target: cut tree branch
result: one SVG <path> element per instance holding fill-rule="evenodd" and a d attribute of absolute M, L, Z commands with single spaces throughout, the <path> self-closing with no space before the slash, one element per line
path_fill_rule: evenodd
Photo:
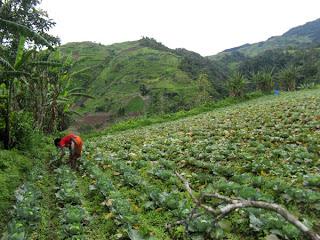
<path fill-rule="evenodd" d="M 197 206 L 197 207 L 201 207 L 215 216 L 215 220 L 218 221 L 226 216 L 233 211 L 240 208 L 249 208 L 247 207 L 255 208 L 259 208 L 269 210 L 275 212 L 283 217 L 287 221 L 292 224 L 296 227 L 311 240 L 320 240 L 320 236 L 318 234 L 298 220 L 298 218 L 293 215 L 284 208 L 278 204 L 259 201 L 248 200 L 236 198 L 232 198 L 222 195 L 218 193 L 207 194 L 203 194 L 200 200 L 196 198 L 190 185 L 188 181 L 184 178 L 177 171 L 176 174 L 183 183 L 187 191 L 191 197 L 193 201 Z M 201 203 L 201 199 L 205 197 L 215 198 L 224 201 L 222 202 L 229 203 L 221 208 L 217 208 L 213 209 L 213 208 L 205 204 Z"/>

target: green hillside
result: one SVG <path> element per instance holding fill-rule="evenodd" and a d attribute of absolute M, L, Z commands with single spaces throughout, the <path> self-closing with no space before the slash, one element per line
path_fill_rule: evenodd
<path fill-rule="evenodd" d="M 89 42 L 71 43 L 59 47 L 60 52 L 71 59 L 73 65 L 71 70 L 73 87 L 84 87 L 86 93 L 92 95 L 96 99 L 78 99 L 75 109 L 83 114 L 91 113 L 83 119 L 90 125 L 90 117 L 95 118 L 95 124 L 103 124 L 108 120 L 124 116 L 134 116 L 144 114 L 170 112 L 185 109 L 189 109 L 205 101 L 225 97 L 225 91 L 221 83 L 225 77 L 218 66 L 197 54 L 182 49 L 172 50 L 150 38 L 144 38 L 138 41 L 115 44 L 108 46 Z M 208 77 L 199 81 L 198 77 L 204 72 Z"/>
<path fill-rule="evenodd" d="M 225 73 L 229 74 L 229 80 L 234 73 L 240 73 L 246 80 L 246 91 L 249 92 L 255 90 L 266 91 L 260 86 L 269 84 L 269 89 L 279 88 L 286 91 L 290 89 L 299 89 L 309 87 L 320 82 L 320 63 L 319 59 L 320 53 L 320 19 L 319 19 L 291 29 L 281 36 L 273 37 L 263 42 L 252 44 L 246 44 L 241 46 L 226 50 L 216 55 L 207 58 L 221 66 Z M 266 76 L 269 74 L 269 80 L 264 79 L 263 75 Z M 290 81 L 293 87 L 287 87 Z"/>
<path fill-rule="evenodd" d="M 196 192 L 218 192 L 223 195 L 280 204 L 314 230 L 319 232 L 320 198 L 319 190 L 320 144 L 320 89 L 281 94 L 279 97 L 269 96 L 180 120 L 86 140 L 81 172 L 74 172 L 64 165 L 52 171 L 35 166 L 28 182 L 24 184 L 16 194 L 17 202 L 6 236 L 29 236 L 33 239 L 47 239 L 49 232 L 52 239 L 221 239 L 306 239 L 296 228 L 274 213 L 259 209 L 248 208 L 233 212 L 220 221 L 216 225 L 212 224 L 212 216 L 200 211 L 195 212 L 197 218 L 190 218 L 191 209 L 195 206 L 183 185 L 174 173 L 178 172 L 186 178 Z M 184 219 L 186 224 L 169 225 Z M 217 202 L 209 200 L 205 202 L 214 206 Z"/>
<path fill-rule="evenodd" d="M 246 44 L 233 48 L 225 50 L 217 55 L 211 56 L 208 58 L 218 60 L 226 57 L 233 56 L 237 53 L 238 54 L 248 57 L 253 57 L 258 55 L 268 50 L 280 49 L 295 48 L 303 48 L 307 47 L 316 46 L 320 44 L 320 19 L 307 23 L 301 26 L 296 27 L 291 29 L 282 35 L 272 37 L 265 41 L 252 44 Z"/>
<path fill-rule="evenodd" d="M 94 96 L 94 99 L 78 98 L 72 108 L 82 114 L 73 125 L 78 130 L 87 130 L 104 127 L 109 124 L 120 119 L 142 115 L 150 115 L 188 110 L 203 103 L 221 99 L 229 95 L 228 82 L 233 72 L 240 71 L 248 80 L 245 92 L 250 92 L 259 89 L 251 79 L 253 73 L 260 71 L 273 70 L 273 84 L 287 90 L 283 78 L 278 74 L 293 65 L 297 68 L 298 74 L 295 80 L 295 89 L 301 85 L 317 82 L 319 69 L 318 52 L 320 19 L 292 29 L 281 36 L 273 37 L 264 42 L 249 44 L 227 50 L 215 56 L 203 57 L 196 53 L 183 49 L 171 49 L 151 38 L 144 37 L 138 41 L 119 43 L 108 46 L 91 42 L 69 43 L 59 47 L 59 51 L 72 62 L 71 74 L 72 78 L 72 87 L 81 87 L 85 89 L 85 93 Z"/>

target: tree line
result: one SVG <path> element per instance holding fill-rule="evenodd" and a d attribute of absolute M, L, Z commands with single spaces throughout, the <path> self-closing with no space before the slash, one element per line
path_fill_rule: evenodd
<path fill-rule="evenodd" d="M 247 93 L 258 91 L 264 94 L 269 94 L 274 90 L 293 91 L 298 89 L 311 87 L 320 82 L 320 49 L 316 46 L 301 48 L 288 47 L 287 49 L 280 49 L 268 50 L 254 57 L 249 57 L 237 51 L 233 51 L 218 60 L 214 60 L 184 49 L 170 49 L 152 38 L 144 37 L 139 41 L 142 46 L 150 47 L 158 50 L 171 52 L 181 57 L 180 69 L 188 73 L 190 77 L 196 81 L 206 76 L 210 84 L 206 88 L 210 93 L 202 103 L 207 101 L 220 99 L 228 96 L 235 97 L 242 97 Z M 200 95 L 204 96 L 203 91 L 200 91 Z"/>
<path fill-rule="evenodd" d="M 319 48 L 315 47 L 302 49 L 295 48 L 269 50 L 255 57 L 246 59 L 239 62 L 237 68 L 230 74 L 227 82 L 227 86 L 230 96 L 241 97 L 247 92 L 260 91 L 266 94 L 270 94 L 273 90 L 294 91 L 299 89 L 310 88 L 320 83 L 320 53 Z"/>
<path fill-rule="evenodd" d="M 24 147 L 31 142 L 31 136 L 35 129 L 48 133 L 60 130 L 66 126 L 70 120 L 71 108 L 75 96 L 83 95 L 81 88 L 71 88 L 70 83 L 74 74 L 70 74 L 71 61 L 65 57 L 61 56 L 59 52 L 53 49 L 60 43 L 60 39 L 47 33 L 56 23 L 51 20 L 46 12 L 39 8 L 40 1 L 36 0 L 0 0 L 0 114 L 0 139 L 3 143 L 4 148 L 9 149 L 13 147 Z"/>

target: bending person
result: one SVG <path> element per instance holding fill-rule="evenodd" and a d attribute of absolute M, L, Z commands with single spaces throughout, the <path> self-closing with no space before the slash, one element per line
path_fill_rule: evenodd
<path fill-rule="evenodd" d="M 61 149 L 61 159 L 65 154 L 64 148 L 69 148 L 70 153 L 69 158 L 69 163 L 71 167 L 71 168 L 76 169 L 77 167 L 77 159 L 81 157 L 83 141 L 82 140 L 80 137 L 74 134 L 70 134 L 62 138 L 56 138 L 54 141 L 55 146 Z"/>

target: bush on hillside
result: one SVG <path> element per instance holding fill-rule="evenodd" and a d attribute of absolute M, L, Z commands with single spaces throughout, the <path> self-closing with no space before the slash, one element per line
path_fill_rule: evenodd
<path fill-rule="evenodd" d="M 11 120 L 12 133 L 12 146 L 13 146 L 20 150 L 26 150 L 31 148 L 33 141 L 33 134 L 35 133 L 34 122 L 31 113 L 20 111 L 18 112 L 13 112 Z"/>

